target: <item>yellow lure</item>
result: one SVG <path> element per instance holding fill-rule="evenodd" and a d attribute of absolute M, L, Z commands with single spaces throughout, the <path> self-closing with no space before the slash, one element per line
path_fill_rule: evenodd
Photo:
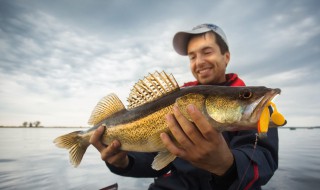
<path fill-rule="evenodd" d="M 271 105 L 273 109 L 273 112 L 271 116 L 271 121 L 272 119 L 273 123 L 279 126 L 285 125 L 286 121 L 283 115 L 280 113 L 278 111 L 275 104 L 272 102 L 268 102 L 266 106 L 264 108 L 261 114 L 258 124 L 258 132 L 260 136 L 264 136 L 268 131 L 269 124 L 270 120 L 270 112 L 268 107 Z"/>

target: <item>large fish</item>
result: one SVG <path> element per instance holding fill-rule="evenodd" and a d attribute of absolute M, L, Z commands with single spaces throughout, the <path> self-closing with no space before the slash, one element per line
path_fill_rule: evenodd
<path fill-rule="evenodd" d="M 202 85 L 190 87 L 180 88 L 172 75 L 168 75 L 164 72 L 160 73 L 156 72 L 140 80 L 135 84 L 128 98 L 128 110 L 115 94 L 111 94 L 101 99 L 94 109 L 88 123 L 94 126 L 86 131 L 77 131 L 55 138 L 54 143 L 59 147 L 69 149 L 70 161 L 75 167 L 79 165 L 84 154 L 88 146 L 90 145 L 89 140 L 95 130 L 101 125 L 107 126 L 102 138 L 103 143 L 107 145 L 116 139 L 121 142 L 121 149 L 126 151 L 149 152 L 159 152 L 152 164 L 152 168 L 159 170 L 168 164 L 176 158 L 165 147 L 160 138 L 160 133 L 165 132 L 171 134 L 165 120 L 165 115 L 172 112 L 175 103 L 185 117 L 192 121 L 186 111 L 187 104 L 194 104 L 207 118 L 218 131 L 231 131 L 255 129 L 259 129 L 261 133 L 265 133 L 269 125 L 269 112 L 267 108 L 274 97 L 280 93 L 280 89 L 274 89 L 263 87 L 229 87 L 206 85 Z M 273 126 L 284 125 L 283 121 L 274 122 L 270 121 Z"/>

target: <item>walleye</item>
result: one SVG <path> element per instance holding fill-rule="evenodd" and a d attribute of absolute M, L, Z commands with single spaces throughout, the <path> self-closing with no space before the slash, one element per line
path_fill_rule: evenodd
<path fill-rule="evenodd" d="M 160 170 L 174 160 L 175 156 L 170 153 L 165 147 L 160 138 L 160 133 L 165 132 L 171 135 L 165 120 L 165 115 L 171 112 L 175 103 L 183 115 L 191 121 L 185 107 L 189 104 L 194 104 L 206 117 L 211 124 L 219 131 L 231 131 L 257 129 L 262 133 L 266 133 L 270 122 L 272 126 L 280 126 L 285 124 L 283 120 L 270 121 L 267 107 L 272 105 L 275 106 L 271 101 L 276 95 L 280 94 L 280 89 L 276 88 L 275 89 L 263 87 L 232 87 L 204 85 L 180 88 L 172 75 L 168 75 L 164 72 L 154 72 L 136 83 L 130 93 L 128 100 L 129 104 L 127 110 L 116 94 L 111 94 L 106 96 L 100 100 L 94 109 L 88 123 L 94 126 L 86 131 L 76 131 L 56 138 L 54 142 L 58 147 L 68 149 L 70 160 L 73 166 L 78 167 L 87 148 L 90 145 L 89 140 L 95 130 L 102 125 L 106 126 L 102 139 L 104 144 L 108 145 L 113 141 L 118 139 L 121 143 L 121 149 L 126 151 L 147 152 L 159 152 L 152 164 L 152 168 L 156 170 Z"/>

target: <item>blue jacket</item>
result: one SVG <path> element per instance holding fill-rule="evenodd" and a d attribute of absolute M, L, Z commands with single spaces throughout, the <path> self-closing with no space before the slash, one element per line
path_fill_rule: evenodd
<path fill-rule="evenodd" d="M 125 169 L 120 169 L 108 164 L 107 165 L 113 173 L 124 176 L 148 178 L 150 177 L 154 178 L 154 183 L 150 184 L 149 190 L 171 189 L 178 190 L 184 190 L 188 189 L 193 190 L 208 190 L 212 189 L 216 190 L 229 189 L 261 189 L 261 186 L 266 184 L 273 175 L 278 166 L 278 132 L 276 128 L 268 130 L 267 138 L 263 139 L 258 139 L 256 148 L 254 148 L 257 130 L 252 130 L 233 132 L 223 132 L 223 135 L 231 150 L 234 156 L 235 160 L 233 164 L 223 176 L 217 176 L 207 171 L 195 167 L 183 159 L 177 158 L 170 164 L 166 167 L 159 171 L 154 170 L 151 168 L 151 164 L 157 153 L 143 153 L 129 152 L 129 166 Z M 226 83 L 219 85 L 232 86 L 243 86 L 244 84 L 242 80 L 235 74 L 228 74 Z M 184 86 L 198 85 L 196 81 L 195 82 L 187 83 Z"/>

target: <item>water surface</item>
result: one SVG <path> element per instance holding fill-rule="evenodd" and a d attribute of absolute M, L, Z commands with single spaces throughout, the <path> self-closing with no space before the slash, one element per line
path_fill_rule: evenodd
<path fill-rule="evenodd" d="M 66 150 L 57 148 L 52 142 L 54 138 L 60 135 L 77 130 L 73 128 L 0 128 L 1 137 L 0 142 L 0 189 L 99 189 L 115 183 L 119 183 L 119 189 L 137 190 L 146 189 L 153 179 L 142 179 L 123 177 L 115 175 L 109 172 L 103 161 L 101 161 L 99 153 L 90 145 L 79 167 L 75 169 L 70 165 L 68 155 Z M 320 129 L 299 129 L 295 130 L 281 129 L 279 131 L 280 143 L 279 168 L 271 180 L 263 189 L 297 190 L 304 189 L 318 189 L 320 186 L 320 150 L 319 145 Z"/>

